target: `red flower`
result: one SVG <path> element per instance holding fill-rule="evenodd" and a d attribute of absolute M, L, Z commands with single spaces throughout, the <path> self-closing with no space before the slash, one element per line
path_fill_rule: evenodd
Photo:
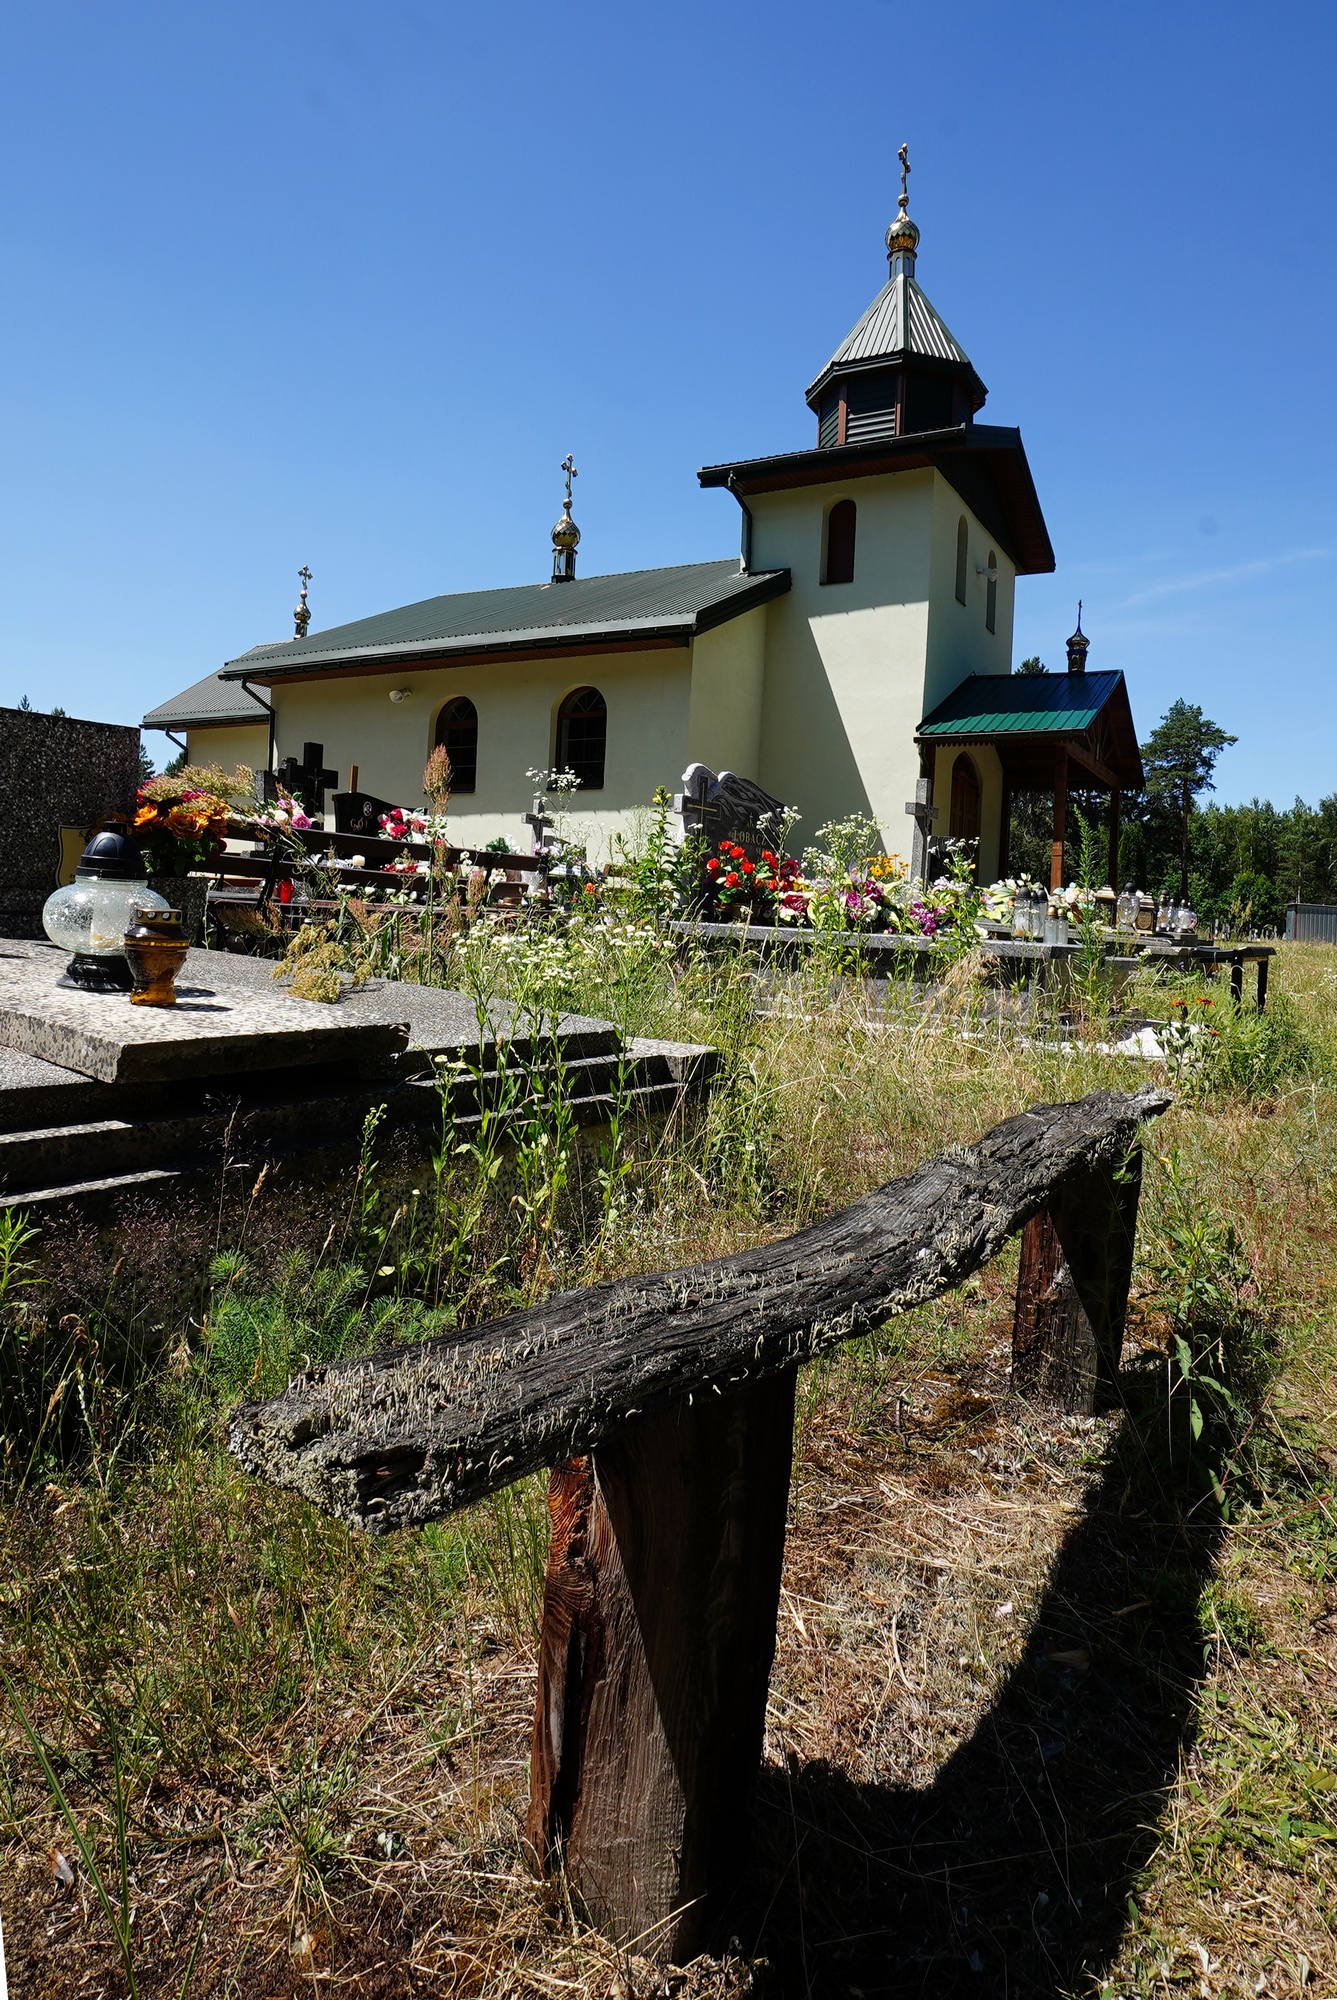
<path fill-rule="evenodd" d="M 593 896 L 597 894 L 596 884 L 591 883 L 586 883 L 583 888 L 584 895 Z"/>
<path fill-rule="evenodd" d="M 763 850 L 761 860 L 774 868 L 777 864 L 777 858 L 775 854 L 768 850 Z"/>
<path fill-rule="evenodd" d="M 736 872 L 730 871 L 725 878 L 725 885 L 731 888 L 739 886 L 739 877 Z"/>
<path fill-rule="evenodd" d="M 711 857 L 706 864 L 707 872 L 714 873 L 718 872 L 721 864 L 718 859 Z"/>
<path fill-rule="evenodd" d="M 755 864 L 748 860 L 744 859 L 741 864 L 742 872 L 746 875 L 750 875 L 755 874 Z"/>

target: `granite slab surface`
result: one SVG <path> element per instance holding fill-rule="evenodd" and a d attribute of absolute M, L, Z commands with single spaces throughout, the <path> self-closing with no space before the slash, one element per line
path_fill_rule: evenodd
<path fill-rule="evenodd" d="M 409 1025 L 404 1011 L 390 1004 L 372 1016 L 290 997 L 270 979 L 265 987 L 217 978 L 222 955 L 192 952 L 178 982 L 178 1005 L 170 1010 L 133 1006 L 128 996 L 91 994 L 61 983 L 67 956 L 53 947 L 23 940 L 0 939 L 0 1043 L 12 1050 L 108 1083 L 165 1080 L 396 1056 L 409 1044 Z"/>
<path fill-rule="evenodd" d="M 406 1050 L 397 1067 L 415 1068 L 434 1054 L 470 1055 L 492 1046 L 499 1037 L 512 1038 L 519 1053 L 535 1039 L 535 1026 L 505 1001 L 488 1001 L 484 1011 L 485 1032 L 480 1035 L 479 1013 L 472 996 L 458 990 L 374 978 L 322 1009 L 344 1021 L 364 1023 L 407 1021 L 410 1030 Z M 192 950 L 182 980 L 212 985 L 218 989 L 271 994 L 283 990 L 274 982 L 274 962 L 237 954 Z M 616 1053 L 621 1045 L 617 1029 L 606 1020 L 566 1013 L 557 1016 L 557 1032 L 564 1054 L 570 1058 Z M 552 1025 L 545 1023 L 544 1040 Z"/>

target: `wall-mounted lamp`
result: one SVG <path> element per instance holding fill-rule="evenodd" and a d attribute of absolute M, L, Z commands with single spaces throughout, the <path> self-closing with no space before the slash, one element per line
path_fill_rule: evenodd
<path fill-rule="evenodd" d="M 999 572 L 995 561 L 987 565 L 981 564 L 976 564 L 976 573 L 985 577 L 990 584 L 997 583 Z"/>
<path fill-rule="evenodd" d="M 403 688 L 397 688 L 389 691 L 389 698 L 392 703 L 398 704 L 403 702 L 408 698 L 410 690 Z"/>

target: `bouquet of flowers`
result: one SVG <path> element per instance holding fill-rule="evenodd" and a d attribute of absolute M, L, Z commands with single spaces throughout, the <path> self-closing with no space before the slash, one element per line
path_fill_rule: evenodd
<path fill-rule="evenodd" d="M 299 802 L 280 792 L 276 801 L 256 817 L 252 823 L 263 835 L 268 835 L 310 830 L 313 823 Z"/>
<path fill-rule="evenodd" d="M 144 855 L 150 875 L 184 876 L 193 869 L 213 866 L 223 851 L 224 836 L 234 822 L 242 829 L 236 808 L 255 801 L 255 774 L 241 765 L 230 777 L 217 765 L 186 768 L 174 775 L 152 778 L 139 788 L 133 834 Z"/>

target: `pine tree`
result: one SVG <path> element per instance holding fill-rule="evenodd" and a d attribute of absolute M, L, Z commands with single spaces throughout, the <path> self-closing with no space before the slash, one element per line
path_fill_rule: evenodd
<path fill-rule="evenodd" d="M 1180 900 L 1188 900 L 1190 820 L 1197 794 L 1214 789 L 1213 772 L 1220 752 L 1239 740 L 1205 717 L 1201 708 L 1179 699 L 1168 710 L 1141 751 L 1146 777 L 1146 794 L 1151 804 L 1178 816 L 1180 837 Z"/>

